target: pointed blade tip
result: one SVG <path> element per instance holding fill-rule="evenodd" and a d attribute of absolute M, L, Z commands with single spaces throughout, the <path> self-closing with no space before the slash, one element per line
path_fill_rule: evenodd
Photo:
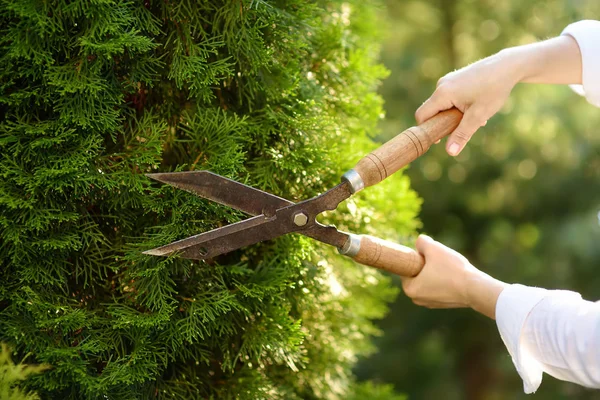
<path fill-rule="evenodd" d="M 159 249 L 151 249 L 143 252 L 141 253 L 143 254 L 155 256 L 165 256 L 169 254 L 171 252 L 164 252 Z"/>
<path fill-rule="evenodd" d="M 159 181 L 161 180 L 160 177 L 164 174 L 162 173 L 145 173 L 144 175 L 149 178 Z"/>

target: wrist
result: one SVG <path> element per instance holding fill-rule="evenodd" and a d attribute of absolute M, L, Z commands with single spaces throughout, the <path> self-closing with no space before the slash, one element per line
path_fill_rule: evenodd
<path fill-rule="evenodd" d="M 537 64 L 533 58 L 533 51 L 527 46 L 519 46 L 501 50 L 501 51 L 497 54 L 504 70 L 508 76 L 508 80 L 514 85 L 521 82 L 527 82 L 531 77 L 535 75 L 536 64 Z"/>
<path fill-rule="evenodd" d="M 582 76 L 581 53 L 577 41 L 569 35 L 564 35 L 544 41 L 510 48 L 501 51 L 497 54 L 503 61 L 503 67 L 516 79 L 515 84 L 519 82 L 530 83 L 563 84 L 581 84 Z"/>
<path fill-rule="evenodd" d="M 498 297 L 507 284 L 490 276 L 484 272 L 480 271 L 473 267 L 473 270 L 470 272 L 465 280 L 465 296 L 468 307 L 492 319 L 495 319 L 495 310 Z"/>

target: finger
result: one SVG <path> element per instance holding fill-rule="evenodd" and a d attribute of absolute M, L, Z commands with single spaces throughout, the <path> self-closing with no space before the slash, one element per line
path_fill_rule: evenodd
<path fill-rule="evenodd" d="M 421 234 L 417 239 L 416 244 L 416 248 L 418 252 L 426 258 L 428 253 L 431 246 L 435 241 L 430 237 L 424 234 Z"/>
<path fill-rule="evenodd" d="M 462 308 L 466 307 L 462 304 L 458 303 L 449 303 L 433 301 L 434 302 L 427 302 L 423 305 L 428 308 L 433 309 L 451 309 Z"/>
<path fill-rule="evenodd" d="M 414 304 L 418 306 L 425 307 L 431 309 L 441 309 L 458 308 L 462 308 L 466 307 L 463 304 L 451 302 L 443 302 L 427 299 L 415 298 L 411 299 Z"/>
<path fill-rule="evenodd" d="M 419 107 L 415 113 L 415 119 L 419 125 L 431 118 L 440 112 L 449 109 L 453 107 L 452 103 L 438 88 L 429 98 Z"/>
<path fill-rule="evenodd" d="M 475 108 L 469 108 L 465 113 L 458 127 L 452 132 L 447 141 L 446 149 L 449 155 L 453 156 L 457 156 L 462 150 L 473 135 L 480 127 L 484 125 L 487 119 L 481 117 L 481 113 Z"/>
<path fill-rule="evenodd" d="M 418 301 L 420 300 L 411 299 L 413 303 L 414 304 L 421 307 L 425 307 L 426 305 L 426 303 L 424 302 Z"/>
<path fill-rule="evenodd" d="M 414 283 L 413 285 L 414 278 L 405 277 L 401 277 L 402 283 L 402 290 L 406 296 L 410 298 L 415 297 L 416 293 L 414 289 Z"/>
<path fill-rule="evenodd" d="M 416 249 L 425 259 L 426 264 L 428 260 L 432 260 L 437 252 L 438 255 L 440 251 L 448 250 L 448 248 L 441 243 L 436 241 L 432 238 L 426 235 L 422 234 L 418 238 L 416 242 Z M 418 278 L 420 276 L 418 275 L 412 279 Z"/>

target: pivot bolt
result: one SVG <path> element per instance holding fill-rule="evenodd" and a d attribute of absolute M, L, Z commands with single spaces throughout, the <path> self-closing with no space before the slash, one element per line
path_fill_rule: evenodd
<path fill-rule="evenodd" d="M 308 217 L 305 213 L 301 212 L 299 212 L 293 215 L 293 221 L 295 225 L 300 226 L 304 226 L 306 225 L 308 221 Z"/>

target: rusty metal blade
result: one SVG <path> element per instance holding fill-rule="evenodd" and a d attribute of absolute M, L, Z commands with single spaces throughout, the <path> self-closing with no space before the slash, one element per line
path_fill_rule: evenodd
<path fill-rule="evenodd" d="M 272 216 L 267 223 L 253 221 L 256 217 L 197 235 L 157 248 L 142 253 L 157 256 L 167 256 L 177 253 L 183 258 L 200 260 L 212 258 L 240 248 L 278 237 L 289 232 L 286 227 L 272 221 Z M 299 233 L 339 248 L 343 247 L 350 235 L 339 231 L 333 226 L 326 226 L 318 223 Z M 243 224 L 248 221 L 252 222 Z"/>
<path fill-rule="evenodd" d="M 232 224 L 197 235 L 151 250 L 143 252 L 150 255 L 167 256 L 177 251 L 182 258 L 199 259 L 208 259 L 250 245 L 275 238 L 284 234 L 292 232 L 297 232 L 337 247 L 342 247 L 348 239 L 348 234 L 338 231 L 334 226 L 324 226 L 316 221 L 316 216 L 320 213 L 327 210 L 334 210 L 340 202 L 352 195 L 348 183 L 344 182 L 321 195 L 306 201 L 290 205 L 277 209 L 272 217 L 262 214 L 237 223 Z M 298 226 L 293 222 L 294 216 L 299 213 L 304 213 L 307 217 L 306 225 Z"/>
<path fill-rule="evenodd" d="M 177 252 L 184 258 L 199 259 L 203 259 L 212 258 L 217 256 L 237 249 L 246 246 L 276 237 L 286 233 L 284 225 L 280 224 L 276 221 L 276 217 L 267 217 L 260 215 L 248 219 L 168 244 L 164 246 L 144 252 L 146 254 L 160 256 L 167 256 Z"/>
<path fill-rule="evenodd" d="M 160 173 L 145 174 L 150 178 L 176 187 L 198 195 L 202 197 L 244 212 L 253 216 L 262 214 L 274 216 L 276 210 L 294 204 L 293 202 L 208 171 L 188 171 L 186 172 Z"/>

